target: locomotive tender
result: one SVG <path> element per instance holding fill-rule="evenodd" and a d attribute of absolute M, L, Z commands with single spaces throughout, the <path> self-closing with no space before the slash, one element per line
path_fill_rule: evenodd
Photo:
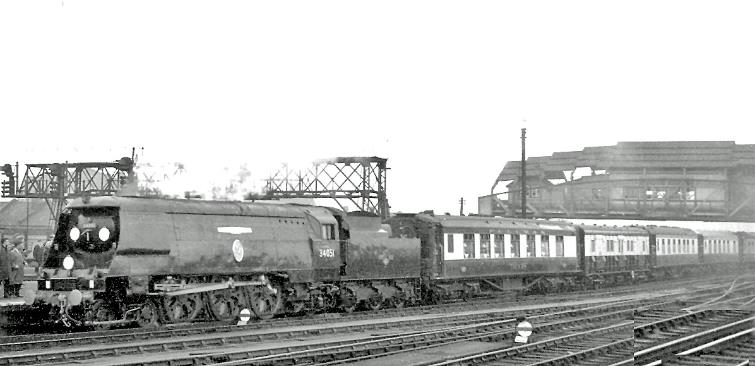
<path fill-rule="evenodd" d="M 264 203 L 200 201 L 136 197 L 86 197 L 73 201 L 61 215 L 53 244 L 39 278 L 34 305 L 48 308 L 53 318 L 70 325 L 107 325 L 137 321 L 141 326 L 191 321 L 201 316 L 224 321 L 235 320 L 242 308 L 249 308 L 257 318 L 268 318 L 277 314 L 335 310 L 352 311 L 359 307 L 374 309 L 433 302 L 450 297 L 463 297 L 489 291 L 557 291 L 612 282 L 625 282 L 682 275 L 701 270 L 735 269 L 755 263 L 755 235 L 748 233 L 698 233 L 682 228 L 647 226 L 614 227 L 577 225 L 565 222 L 494 217 L 421 214 L 399 214 L 384 222 L 370 214 L 352 213 L 316 206 Z"/>

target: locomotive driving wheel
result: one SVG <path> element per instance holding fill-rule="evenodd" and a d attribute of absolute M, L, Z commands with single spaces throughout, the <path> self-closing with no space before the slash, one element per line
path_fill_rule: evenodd
<path fill-rule="evenodd" d="M 282 303 L 282 296 L 280 296 L 280 289 L 276 288 L 258 287 L 247 289 L 251 307 L 255 314 L 261 319 L 271 319 L 279 310 Z"/>
<path fill-rule="evenodd" d="M 206 300 L 208 310 L 211 316 L 220 321 L 232 321 L 236 319 L 242 309 L 243 304 L 243 300 L 236 292 L 229 290 L 221 290 L 207 293 Z"/>
<path fill-rule="evenodd" d="M 359 303 L 359 302 L 355 293 L 349 289 L 345 288 L 342 288 L 340 299 L 340 306 L 343 311 L 347 313 L 350 313 L 355 311 Z"/>
<path fill-rule="evenodd" d="M 159 309 L 156 303 L 152 299 L 147 299 L 140 307 L 137 313 L 136 320 L 140 327 L 146 328 L 147 327 L 155 327 L 159 325 L 159 320 L 160 316 Z"/>
<path fill-rule="evenodd" d="M 369 296 L 367 300 L 365 300 L 365 303 L 369 309 L 374 310 L 380 310 L 382 307 L 384 300 L 381 294 L 377 291 L 373 290 L 373 293 Z"/>
<path fill-rule="evenodd" d="M 88 308 L 85 314 L 85 320 L 93 322 L 102 322 L 111 321 L 115 319 L 115 315 L 112 311 L 109 305 L 106 301 L 102 299 L 98 299 L 93 302 Z M 108 325 L 104 325 L 97 324 L 93 325 L 96 330 L 106 330 L 111 327 Z"/>
<path fill-rule="evenodd" d="M 163 299 L 163 306 L 165 310 L 167 320 L 170 322 L 187 322 L 192 321 L 197 318 L 202 309 L 203 302 L 200 294 L 190 294 L 186 295 L 183 295 L 167 297 Z"/>
<path fill-rule="evenodd" d="M 405 307 L 406 301 L 406 295 L 402 290 L 397 288 L 397 290 L 389 300 L 391 305 L 395 308 L 396 308 L 400 309 Z"/>

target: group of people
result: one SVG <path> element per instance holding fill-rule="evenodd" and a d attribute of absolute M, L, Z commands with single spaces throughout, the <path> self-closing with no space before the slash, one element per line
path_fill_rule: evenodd
<path fill-rule="evenodd" d="M 20 297 L 20 289 L 24 279 L 24 271 L 25 261 L 22 253 L 23 249 L 23 240 L 15 237 L 12 241 L 7 238 L 3 238 L 0 250 L 0 280 L 2 280 L 3 298 Z"/>

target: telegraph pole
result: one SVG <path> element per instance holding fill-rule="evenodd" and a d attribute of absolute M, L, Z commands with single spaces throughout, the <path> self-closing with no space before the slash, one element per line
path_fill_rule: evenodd
<path fill-rule="evenodd" d="M 526 218 L 526 161 L 525 146 L 526 132 L 526 128 L 521 128 L 521 139 L 522 143 L 521 154 L 521 214 L 522 218 Z"/>

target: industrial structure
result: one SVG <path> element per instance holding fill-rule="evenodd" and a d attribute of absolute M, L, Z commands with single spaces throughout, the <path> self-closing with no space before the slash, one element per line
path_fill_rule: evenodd
<path fill-rule="evenodd" d="M 527 215 L 544 218 L 682 220 L 740 222 L 755 222 L 755 145 L 738 145 L 733 142 L 695 141 L 676 142 L 621 142 L 614 146 L 586 147 L 582 151 L 558 152 L 546 157 L 531 157 L 526 159 L 525 190 Z M 522 208 L 521 187 L 522 178 L 521 161 L 509 161 L 496 179 L 489 194 L 478 198 L 479 214 L 499 216 L 518 216 Z"/>
<path fill-rule="evenodd" d="M 53 232 L 50 226 L 51 214 L 47 206 L 43 200 L 37 199 L 14 199 L 7 202 L 0 202 L 0 237 L 14 237 L 20 235 L 24 237 L 24 242 L 29 243 L 38 242 L 47 240 L 48 236 Z"/>
<path fill-rule="evenodd" d="M 342 210 L 347 208 L 342 201 L 351 202 L 358 210 L 375 214 L 384 219 L 390 216 L 386 190 L 387 159 L 376 157 L 339 157 L 333 159 L 321 160 L 313 162 L 312 166 L 304 170 L 291 170 L 285 165 L 265 181 L 265 197 L 274 199 L 287 198 L 334 199 Z"/>
<path fill-rule="evenodd" d="M 4 176 L 2 183 L 2 197 L 37 199 L 44 200 L 48 207 L 51 220 L 55 220 L 70 198 L 85 196 L 113 195 L 120 191 L 127 182 L 133 182 L 133 159 L 125 157 L 113 162 L 57 163 L 27 164 L 22 176 L 18 162 L 15 167 L 7 163 L 1 168 Z"/>

